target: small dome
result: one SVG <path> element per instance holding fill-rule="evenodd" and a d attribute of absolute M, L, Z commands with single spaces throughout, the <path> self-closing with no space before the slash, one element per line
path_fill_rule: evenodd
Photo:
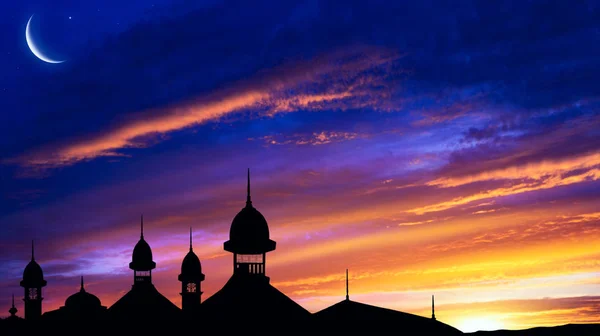
<path fill-rule="evenodd" d="M 36 261 L 32 259 L 25 268 L 23 274 L 23 280 L 20 282 L 24 285 L 28 287 L 42 287 L 46 285 L 46 281 L 44 280 L 42 268 Z"/>
<path fill-rule="evenodd" d="M 201 263 L 197 255 L 193 252 L 192 243 L 192 231 L 190 227 L 189 246 L 189 251 L 183 259 L 181 269 L 181 273 L 178 277 L 178 281 L 204 281 L 205 276 L 202 274 L 202 270 Z"/>
<path fill-rule="evenodd" d="M 38 287 L 44 287 L 48 283 L 44 280 L 42 268 L 40 266 L 35 260 L 34 253 L 34 245 L 32 240 L 31 251 L 31 261 L 27 265 L 24 270 L 23 274 L 23 278 L 20 284 L 23 287 L 33 288 Z"/>
<path fill-rule="evenodd" d="M 181 273 L 179 277 L 179 281 L 186 280 L 193 280 L 204 281 L 204 274 L 202 274 L 202 270 L 201 263 L 199 259 L 195 253 L 190 249 L 190 250 L 183 259 L 181 267 Z"/>
<path fill-rule="evenodd" d="M 23 280 L 28 281 L 38 281 L 43 280 L 43 272 L 41 267 L 35 260 L 31 260 L 25 268 L 24 271 L 23 276 Z"/>
<path fill-rule="evenodd" d="M 138 242 L 135 246 L 133 250 L 132 257 L 132 261 L 130 264 L 130 268 L 139 271 L 148 271 L 153 269 L 156 267 L 156 263 L 153 260 L 152 251 L 149 245 L 142 236 Z"/>

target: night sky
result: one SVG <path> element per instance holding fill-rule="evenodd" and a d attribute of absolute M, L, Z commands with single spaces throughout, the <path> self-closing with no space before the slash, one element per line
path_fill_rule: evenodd
<path fill-rule="evenodd" d="M 42 310 L 56 309 L 79 288 L 79 276 L 84 275 L 87 289 L 109 306 L 132 287 L 131 252 L 139 237 L 140 214 L 145 215 L 145 238 L 152 247 L 157 266 L 153 279 L 159 291 L 180 306 L 178 274 L 188 247 L 188 227 L 193 228 L 194 250 L 203 262 L 203 300 L 222 287 L 232 273 L 231 254 L 223 250 L 232 219 L 245 204 L 246 170 L 251 168 L 253 205 L 266 217 L 278 249 L 267 255 L 267 272 L 272 284 L 313 313 L 345 298 L 345 268 L 350 270 L 350 299 L 430 317 L 430 295 L 436 295 L 436 318 L 465 331 L 600 321 L 600 3 L 596 1 L 304 1 L 200 1 L 133 0 L 47 1 L 3 2 L 0 17 L 0 310 L 8 311 L 11 293 L 21 298 L 20 278 L 30 256 L 31 239 L 36 241 L 36 257 L 48 279 Z M 32 32 L 41 51 L 66 63 L 48 64 L 33 56 L 25 40 L 25 25 L 33 13 Z M 15 303 L 23 316 L 21 299 Z"/>

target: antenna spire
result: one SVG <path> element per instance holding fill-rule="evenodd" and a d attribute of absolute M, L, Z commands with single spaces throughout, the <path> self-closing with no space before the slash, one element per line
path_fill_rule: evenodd
<path fill-rule="evenodd" d="M 251 206 L 252 202 L 251 200 L 250 185 L 250 170 L 248 167 L 247 176 L 247 199 L 246 204 L 248 207 Z"/>
<path fill-rule="evenodd" d="M 12 317 L 14 317 L 18 310 L 17 309 L 14 304 L 14 292 L 12 295 L 12 306 L 9 310 L 8 312 L 10 313 Z"/>
<path fill-rule="evenodd" d="M 143 228 L 144 230 L 143 221 L 143 213 L 141 216 L 141 239 L 145 238 L 144 237 L 143 232 L 144 231 Z"/>
<path fill-rule="evenodd" d="M 81 278 L 80 282 L 81 284 L 80 291 L 82 292 L 86 291 L 84 289 L 84 280 L 82 275 Z"/>
<path fill-rule="evenodd" d="M 34 240 L 32 240 L 31 245 L 31 261 L 34 261 L 35 260 L 34 253 Z"/>
<path fill-rule="evenodd" d="M 349 293 L 348 276 L 348 269 L 346 269 L 346 299 L 348 302 L 349 298 Z"/>
<path fill-rule="evenodd" d="M 435 320 L 436 320 L 435 313 L 434 297 L 434 295 L 432 295 L 432 319 Z"/>
<path fill-rule="evenodd" d="M 192 251 L 192 229 L 190 226 L 190 231 L 189 242 L 190 246 L 189 247 L 190 251 Z"/>

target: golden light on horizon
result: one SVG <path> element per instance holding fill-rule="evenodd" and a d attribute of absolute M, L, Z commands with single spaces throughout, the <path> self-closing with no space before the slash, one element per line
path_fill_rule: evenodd
<path fill-rule="evenodd" d="M 505 325 L 497 318 L 493 316 L 474 316 L 470 317 L 467 317 L 461 320 L 458 320 L 454 327 L 466 333 L 480 331 L 491 331 L 496 330 L 505 329 Z"/>

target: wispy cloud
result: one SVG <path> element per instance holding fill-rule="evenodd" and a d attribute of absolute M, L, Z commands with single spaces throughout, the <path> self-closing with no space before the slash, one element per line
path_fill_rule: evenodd
<path fill-rule="evenodd" d="M 103 130 L 92 136 L 78 139 L 72 139 L 66 143 L 50 145 L 4 161 L 39 170 L 69 165 L 98 157 L 124 155 L 118 151 L 127 148 L 147 147 L 150 137 L 154 142 L 158 136 L 210 121 L 216 121 L 229 114 L 250 110 L 266 115 L 303 110 L 341 109 L 366 107 L 375 108 L 384 108 L 388 101 L 382 98 L 389 96 L 389 92 L 381 87 L 386 85 L 384 79 L 392 73 L 376 71 L 388 68 L 401 57 L 399 53 L 382 49 L 361 47 L 333 53 L 305 62 L 292 64 L 260 74 L 252 79 L 234 84 L 227 88 L 200 97 L 188 103 L 137 113 L 113 128 Z M 317 140 L 327 142 L 327 134 L 316 135 Z"/>

